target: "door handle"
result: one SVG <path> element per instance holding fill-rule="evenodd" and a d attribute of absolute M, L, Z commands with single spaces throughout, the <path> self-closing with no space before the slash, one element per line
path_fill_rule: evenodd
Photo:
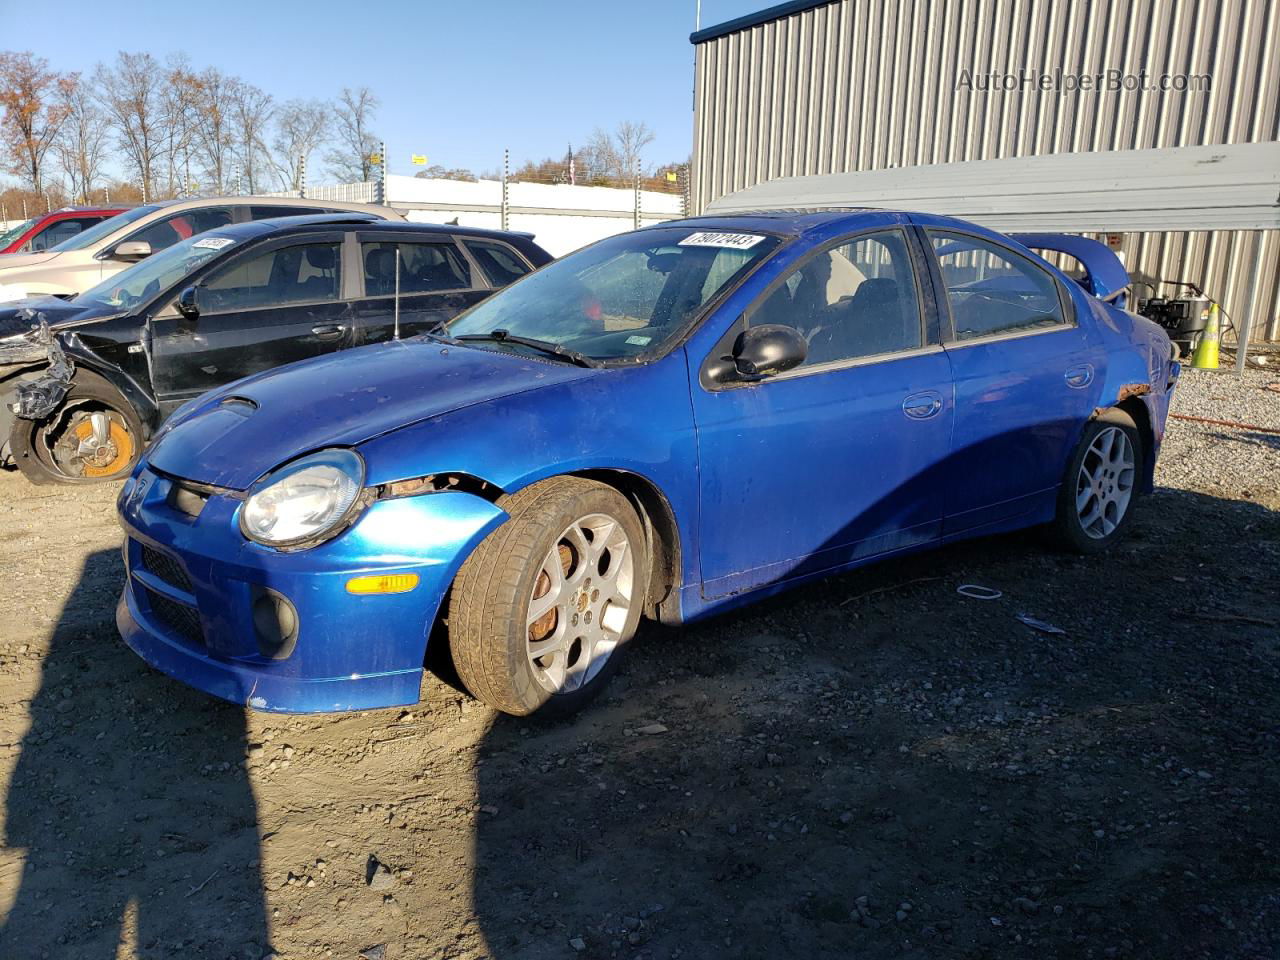
<path fill-rule="evenodd" d="M 334 324 L 326 324 L 312 327 L 312 333 L 320 339 L 325 340 L 331 340 L 339 337 L 345 332 L 346 328 L 344 325 Z"/>
<path fill-rule="evenodd" d="M 910 395 L 903 401 L 902 408 L 906 415 L 914 419 L 927 419 L 934 416 L 942 409 L 943 403 L 940 395 L 931 391 Z"/>
<path fill-rule="evenodd" d="M 1069 368 L 1064 374 L 1064 378 L 1068 386 L 1075 388 L 1082 388 L 1087 386 L 1092 382 L 1094 375 L 1094 369 L 1092 365 L 1087 363 Z"/>

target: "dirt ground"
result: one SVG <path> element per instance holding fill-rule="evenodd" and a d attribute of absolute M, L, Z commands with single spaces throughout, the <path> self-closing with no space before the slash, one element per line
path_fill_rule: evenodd
<path fill-rule="evenodd" d="M 112 488 L 37 488 L 0 473 L 0 918 L 0 957 L 9 958 L 426 958 L 1001 957 L 1280 957 L 1280 470 L 1230 469 L 1234 456 L 1280 462 L 1280 436 L 1176 422 L 1168 451 L 1178 479 L 1143 502 L 1132 537 L 1111 555 L 1089 560 L 1047 550 L 1034 533 L 984 540 L 848 574 L 691 629 L 644 628 L 610 693 L 573 723 L 550 724 L 499 717 L 431 679 L 417 708 L 293 718 L 244 712 L 149 671 L 118 641 L 112 615 L 122 576 Z M 985 603 L 955 593 L 966 582 L 998 588 L 1004 597 Z M 1196 474 L 1194 450 L 1212 452 L 1228 469 Z M 1046 634 L 1018 621 L 1025 613 L 1066 631 Z"/>

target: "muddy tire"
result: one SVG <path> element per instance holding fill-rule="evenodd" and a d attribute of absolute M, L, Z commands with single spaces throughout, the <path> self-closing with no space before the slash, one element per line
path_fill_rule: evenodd
<path fill-rule="evenodd" d="M 11 452 L 18 468 L 32 483 L 93 483 L 123 478 L 133 469 L 143 449 L 143 425 L 130 404 L 104 379 L 79 370 L 59 408 L 48 417 L 38 421 L 15 419 L 9 437 Z"/>
<path fill-rule="evenodd" d="M 643 527 L 629 501 L 615 489 L 582 478 L 558 477 L 526 488 L 500 502 L 511 518 L 486 538 L 465 562 L 450 593 L 448 640 L 452 661 L 464 686 L 473 696 L 496 709 L 515 716 L 537 712 L 565 715 L 578 710 L 596 695 L 618 668 L 622 652 L 635 633 L 644 604 L 649 567 Z"/>
<path fill-rule="evenodd" d="M 1059 494 L 1056 516 L 1051 528 L 1055 540 L 1067 549 L 1084 554 L 1097 554 L 1107 549 L 1123 536 L 1131 523 L 1138 498 L 1138 485 L 1143 473 L 1145 452 L 1137 426 L 1127 413 L 1113 409 L 1105 412 L 1088 423 L 1078 446 L 1068 465 Z"/>

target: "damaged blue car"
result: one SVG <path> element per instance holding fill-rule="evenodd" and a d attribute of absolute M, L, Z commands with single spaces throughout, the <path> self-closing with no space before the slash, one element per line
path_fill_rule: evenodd
<path fill-rule="evenodd" d="M 187 404 L 159 432 L 119 494 L 128 576 L 116 616 L 124 640 L 153 667 L 212 694 L 270 712 L 336 711 L 416 703 L 429 647 L 477 699 L 510 714 L 576 710 L 614 674 L 642 616 L 678 625 L 877 559 L 1016 528 L 1048 524 L 1067 547 L 1091 554 L 1123 537 L 1141 494 L 1149 490 L 1178 366 L 1162 328 L 1111 303 L 1123 290 L 1123 268 L 1102 244 L 1060 237 L 1082 271 L 1076 280 L 1015 240 L 959 220 L 919 214 L 847 209 L 690 218 L 609 238 L 546 266 L 427 334 L 290 365 L 241 380 Z M 1051 257 L 1055 238 L 1037 234 L 1034 245 Z"/>

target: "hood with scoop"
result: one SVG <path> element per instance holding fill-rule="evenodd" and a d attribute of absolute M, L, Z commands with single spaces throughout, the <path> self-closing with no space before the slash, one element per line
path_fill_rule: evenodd
<path fill-rule="evenodd" d="M 200 483 L 242 490 L 273 468 L 315 450 L 332 446 L 350 447 L 388 432 L 489 400 L 602 374 L 604 370 L 583 368 L 515 354 L 424 340 L 410 340 L 343 351 L 253 376 L 206 395 L 177 413 L 157 437 L 145 459 L 161 472 Z"/>

